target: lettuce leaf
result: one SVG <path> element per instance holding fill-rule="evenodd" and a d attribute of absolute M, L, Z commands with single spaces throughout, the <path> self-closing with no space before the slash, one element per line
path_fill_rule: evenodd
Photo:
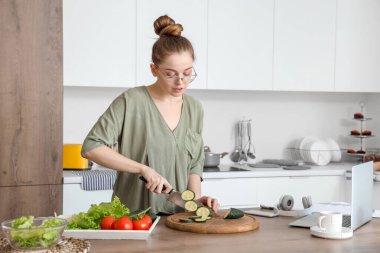
<path fill-rule="evenodd" d="M 82 212 L 74 215 L 69 218 L 69 224 L 66 229 L 100 229 L 100 222 L 103 217 L 108 216 L 113 216 L 117 219 L 123 216 L 129 216 L 130 212 L 128 208 L 122 203 L 119 198 L 115 196 L 112 202 L 103 202 L 98 205 L 93 203 L 86 214 Z"/>
<path fill-rule="evenodd" d="M 11 233 L 12 240 L 16 241 L 22 248 L 33 248 L 38 246 L 48 247 L 56 243 L 57 239 L 58 241 L 60 231 L 55 229 L 48 229 L 51 227 L 62 225 L 62 220 L 57 219 L 53 218 L 46 220 L 39 226 L 32 226 L 34 220 L 34 216 L 22 216 L 14 221 L 11 226 L 14 228 L 22 228 L 22 230 L 13 230 L 9 233 Z M 27 230 L 33 228 L 39 228 L 35 230 Z"/>

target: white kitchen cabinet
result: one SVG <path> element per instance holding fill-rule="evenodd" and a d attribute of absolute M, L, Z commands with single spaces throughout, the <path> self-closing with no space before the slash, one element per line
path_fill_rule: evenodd
<path fill-rule="evenodd" d="M 152 83 L 156 80 L 152 75 L 150 70 L 152 47 L 158 36 L 154 33 L 153 23 L 158 17 L 166 14 L 182 25 L 184 29 L 182 35 L 190 40 L 194 48 L 196 58 L 194 67 L 198 75 L 195 81 L 190 84 L 189 88 L 202 89 L 206 88 L 207 58 L 207 1 L 201 0 L 189 0 L 185 1 L 169 0 L 139 0 L 137 3 L 137 43 L 136 47 L 137 57 L 137 85 L 147 85 Z"/>
<path fill-rule="evenodd" d="M 334 86 L 335 45 L 336 19 L 336 1 L 328 0 L 313 0 L 309 1 L 299 0 L 275 0 L 274 49 L 273 90 L 298 91 L 334 91 Z"/>
<path fill-rule="evenodd" d="M 136 31 L 136 0 L 63 0 L 63 44 L 64 86 L 87 86 L 110 87 L 133 87 L 135 83 L 135 49 L 136 41 L 135 37 Z"/>
<path fill-rule="evenodd" d="M 208 52 L 208 89 L 235 90 L 272 90 L 273 44 L 273 22 L 274 0 L 209 0 L 209 9 Z"/>
<path fill-rule="evenodd" d="M 90 208 L 91 204 L 99 204 L 103 202 L 109 202 L 112 200 L 112 196 L 113 190 L 108 190 L 86 191 L 81 188 L 81 183 L 75 183 L 71 184 L 65 183 L 63 185 L 63 215 L 68 216 L 81 212 L 86 212 Z"/>
<path fill-rule="evenodd" d="M 205 179 L 202 183 L 202 195 L 211 196 L 217 198 L 222 208 L 237 207 L 250 207 L 255 206 L 257 202 L 256 199 L 257 189 L 256 178 L 226 178 L 222 179 L 211 178 Z"/>
<path fill-rule="evenodd" d="M 354 0 L 338 0 L 337 19 L 336 59 L 336 91 L 367 92 L 380 92 L 380 14 L 380 0 L 364 0 L 360 1 Z"/>
<path fill-rule="evenodd" d="M 345 178 L 342 176 L 302 176 L 300 177 L 288 177 L 266 178 L 257 178 L 257 200 L 259 204 L 273 205 L 278 203 L 281 196 L 287 194 L 291 194 L 294 198 L 295 202 L 294 209 L 303 209 L 302 200 L 302 196 L 311 196 L 313 203 L 336 201 L 345 201 Z"/>

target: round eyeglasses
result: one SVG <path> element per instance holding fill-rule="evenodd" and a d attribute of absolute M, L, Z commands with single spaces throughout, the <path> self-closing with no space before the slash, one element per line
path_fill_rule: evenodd
<path fill-rule="evenodd" d="M 163 71 L 166 71 L 161 69 L 156 65 L 155 65 L 158 71 L 162 71 L 161 72 L 167 81 L 173 83 L 177 82 L 180 80 L 185 83 L 188 84 L 194 81 L 197 76 L 197 74 L 193 66 L 191 69 L 188 73 L 184 72 L 181 78 L 178 74 L 174 74 L 174 71 L 170 70 L 168 70 L 165 72 Z"/>

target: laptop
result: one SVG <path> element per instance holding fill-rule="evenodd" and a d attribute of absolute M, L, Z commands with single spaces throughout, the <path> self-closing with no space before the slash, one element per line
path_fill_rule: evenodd
<path fill-rule="evenodd" d="M 368 222 L 372 219 L 373 208 L 372 204 L 373 190 L 373 162 L 363 163 L 352 167 L 352 173 L 351 200 L 350 215 L 343 215 L 342 226 L 350 228 L 353 230 L 355 230 Z M 319 214 L 317 211 L 302 218 L 296 220 L 290 223 L 289 226 L 302 227 L 310 228 L 317 225 L 318 221 Z"/>

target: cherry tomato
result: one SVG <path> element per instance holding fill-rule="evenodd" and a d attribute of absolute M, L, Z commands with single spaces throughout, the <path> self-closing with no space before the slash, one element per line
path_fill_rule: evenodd
<path fill-rule="evenodd" d="M 117 230 L 133 230 L 133 225 L 132 220 L 128 217 L 126 216 L 124 216 L 120 218 L 113 222 L 112 227 L 112 229 Z"/>
<path fill-rule="evenodd" d="M 103 217 L 100 223 L 101 230 L 102 229 L 112 229 L 112 225 L 115 220 L 116 220 L 114 216 L 107 216 Z"/>
<path fill-rule="evenodd" d="M 149 230 L 152 224 L 152 219 L 149 215 L 145 215 L 142 219 L 139 219 L 133 220 L 133 225 L 135 230 Z"/>

